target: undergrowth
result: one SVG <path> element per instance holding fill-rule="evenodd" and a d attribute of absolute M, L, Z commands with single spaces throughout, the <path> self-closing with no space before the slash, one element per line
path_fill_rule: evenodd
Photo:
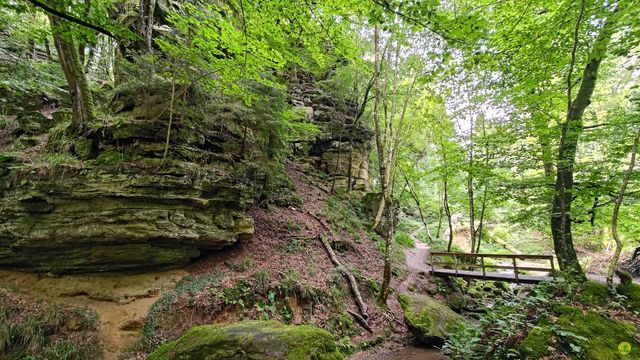
<path fill-rule="evenodd" d="M 99 358 L 101 354 L 97 333 L 98 325 L 98 315 L 87 308 L 72 308 L 54 304 L 44 307 L 40 303 L 34 307 L 24 307 L 29 301 L 20 300 L 11 302 L 9 297 L 2 294 L 4 298 L 0 297 L 0 359 L 60 359 L 65 360 Z"/>
<path fill-rule="evenodd" d="M 454 359 L 535 359 L 548 356 L 552 358 L 603 359 L 614 358 L 618 355 L 602 355 L 611 353 L 617 354 L 617 342 L 628 341 L 633 343 L 635 334 L 624 334 L 624 330 L 617 330 L 600 340 L 599 346 L 591 345 L 591 340 L 598 341 L 595 336 L 610 328 L 625 329 L 625 324 L 610 318 L 608 314 L 618 312 L 624 309 L 624 299 L 619 295 L 610 294 L 606 286 L 588 282 L 584 283 L 562 279 L 544 282 L 529 290 L 524 290 L 521 294 L 510 292 L 502 292 L 502 297 L 479 317 L 479 326 L 468 325 L 451 334 L 443 346 L 443 351 Z"/>

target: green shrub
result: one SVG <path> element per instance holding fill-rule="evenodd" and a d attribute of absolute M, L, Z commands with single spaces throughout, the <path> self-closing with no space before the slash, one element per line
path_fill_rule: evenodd
<path fill-rule="evenodd" d="M 395 236 L 395 240 L 396 244 L 397 244 L 404 247 L 413 248 L 415 245 L 414 240 L 406 233 L 401 231 L 397 231 Z"/>

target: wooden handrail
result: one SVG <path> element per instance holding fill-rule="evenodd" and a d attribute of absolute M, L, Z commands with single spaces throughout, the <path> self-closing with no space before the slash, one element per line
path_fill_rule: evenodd
<path fill-rule="evenodd" d="M 472 253 L 450 252 L 431 252 L 431 256 L 445 256 L 472 257 L 481 257 L 500 258 L 504 258 L 531 259 L 544 259 L 548 260 L 553 258 L 553 255 L 548 255 L 526 254 L 502 254 L 480 253 Z"/>
<path fill-rule="evenodd" d="M 520 271 L 529 271 L 550 272 L 555 278 L 555 268 L 553 255 L 523 254 L 500 254 L 478 253 L 444 252 L 430 252 L 430 262 L 432 274 L 435 271 L 435 265 L 453 265 L 456 277 L 458 276 L 460 266 L 469 269 L 474 269 L 478 268 L 482 269 L 482 277 L 487 278 L 486 268 L 513 270 L 516 283 L 520 282 L 519 275 Z M 550 263 L 550 268 L 544 267 L 518 266 L 517 260 L 548 260 Z M 511 265 L 498 265 L 486 264 L 484 258 L 511 259 Z M 480 258 L 480 265 L 477 265 L 475 261 L 467 264 L 465 263 L 461 264 L 458 258 Z M 433 260 L 439 257 L 453 257 L 454 263 Z"/>
<path fill-rule="evenodd" d="M 483 267 L 482 262 L 484 258 L 481 258 L 481 265 L 475 264 L 464 264 L 464 267 L 471 268 L 476 268 L 499 269 L 513 269 L 513 266 L 501 265 L 485 264 Z M 554 271 L 554 268 L 548 267 L 530 267 L 518 266 L 518 270 L 529 271 Z M 454 265 L 454 263 L 450 262 L 434 262 L 430 265 Z"/>

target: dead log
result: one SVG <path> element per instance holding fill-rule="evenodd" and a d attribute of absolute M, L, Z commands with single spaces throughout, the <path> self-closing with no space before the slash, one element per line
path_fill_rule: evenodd
<path fill-rule="evenodd" d="M 368 316 L 366 306 L 363 301 L 357 285 L 357 283 L 354 277 L 348 269 L 341 265 L 329 243 L 324 237 L 319 237 L 324 246 L 332 262 L 341 273 L 347 278 L 351 288 L 352 292 L 363 318 L 367 320 Z"/>
<path fill-rule="evenodd" d="M 319 238 L 335 267 L 347 278 L 353 295 L 359 310 L 362 319 L 365 323 L 368 318 L 367 308 L 363 300 L 357 285 L 357 283 L 352 273 L 340 263 L 337 257 L 326 238 L 319 236 Z M 311 216 L 328 232 L 329 236 L 333 237 L 333 233 L 329 226 L 320 218 L 308 211 L 306 212 Z"/>
<path fill-rule="evenodd" d="M 351 310 L 347 310 L 347 312 L 355 318 L 361 326 L 371 333 L 373 333 L 373 329 L 369 326 L 368 322 L 359 314 L 358 313 Z"/>

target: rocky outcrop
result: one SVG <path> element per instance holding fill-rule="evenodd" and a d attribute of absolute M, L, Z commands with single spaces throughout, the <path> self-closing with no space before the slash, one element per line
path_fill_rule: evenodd
<path fill-rule="evenodd" d="M 338 360 L 343 359 L 336 346 L 333 336 L 324 330 L 308 325 L 285 325 L 275 321 L 244 321 L 226 325 L 209 325 L 192 328 L 176 341 L 164 345 L 148 357 L 149 360 L 182 359 L 207 359 L 211 360 L 236 359 L 257 359 L 272 360 L 289 359 L 301 360 L 305 359 L 324 360 Z"/>
<path fill-rule="evenodd" d="M 319 87 L 311 76 L 307 74 L 300 74 L 289 78 L 289 91 L 292 103 L 305 118 L 305 120 L 317 125 L 321 133 L 310 139 L 299 139 L 293 142 L 295 155 L 302 156 L 309 165 L 328 174 L 337 187 L 346 188 L 350 178 L 353 189 L 365 190 L 369 187 L 368 160 L 373 134 L 367 127 L 362 124 L 362 119 L 356 121 L 358 109 L 351 103 L 345 99 L 330 95 Z"/>
<path fill-rule="evenodd" d="M 456 329 L 456 327 L 463 326 L 465 322 L 464 318 L 453 311 L 445 305 L 428 296 L 407 292 L 398 295 L 398 299 L 403 309 L 405 322 L 415 337 L 416 341 L 424 345 L 429 346 L 441 347 L 449 334 Z"/>
<path fill-rule="evenodd" d="M 56 273 L 69 273 L 115 271 L 136 271 L 183 265 L 204 251 L 218 249 L 253 236 L 253 221 L 246 211 L 263 182 L 257 166 L 241 156 L 243 133 L 220 122 L 190 114 L 185 116 L 187 108 L 177 108 L 175 113 L 182 115 L 174 120 L 167 157 L 163 160 L 168 118 L 167 97 L 124 95 L 114 101 L 114 108 L 121 120 L 101 125 L 93 125 L 83 137 L 67 136 L 65 124 L 69 123 L 68 113 L 62 110 L 54 114 L 55 127 L 48 137 L 47 152 L 39 162 L 8 154 L 0 156 L 0 267 Z"/>
<path fill-rule="evenodd" d="M 56 176 L 41 172 L 25 174 L 17 183 L 5 177 L 0 202 L 0 266 L 38 271 L 63 272 L 80 272 L 142 270 L 153 268 L 180 265 L 199 255 L 201 250 L 217 249 L 253 235 L 253 223 L 243 210 L 242 189 L 223 176 L 195 167 L 175 165 L 157 173 L 150 173 L 149 169 L 129 168 L 121 170 L 93 167 L 79 169 L 60 166 L 55 168 Z"/>

